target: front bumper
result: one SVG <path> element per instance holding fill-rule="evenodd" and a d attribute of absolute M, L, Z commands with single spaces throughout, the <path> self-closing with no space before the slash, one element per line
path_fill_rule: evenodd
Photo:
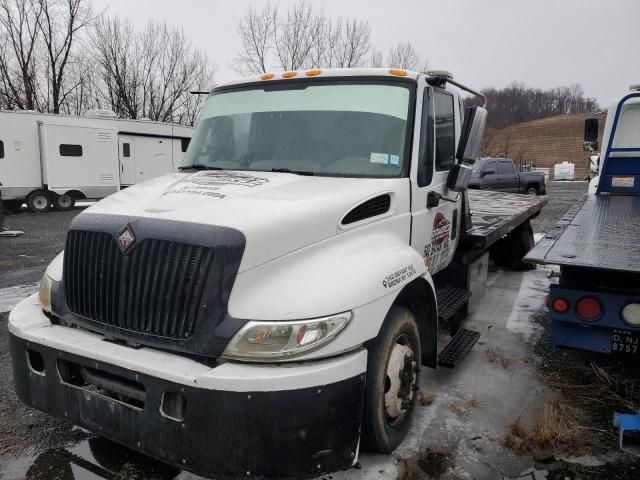
<path fill-rule="evenodd" d="M 29 297 L 13 311 L 10 318 L 10 344 L 17 395 L 25 404 L 67 420 L 99 435 L 198 475 L 235 478 L 260 476 L 297 478 L 312 476 L 349 467 L 357 460 L 365 381 L 366 352 L 362 350 L 330 360 L 308 364 L 273 366 L 226 364 L 211 368 L 176 355 L 143 348 L 136 350 L 109 342 L 94 333 L 52 325 L 42 313 L 35 297 Z M 64 373 L 69 365 L 90 369 L 106 378 L 142 387 L 146 397 L 142 406 L 108 397 L 99 390 L 76 384 Z M 180 416 L 170 417 L 163 405 L 165 395 L 180 395 L 185 406 Z M 150 368 L 167 374 L 148 374 Z"/>

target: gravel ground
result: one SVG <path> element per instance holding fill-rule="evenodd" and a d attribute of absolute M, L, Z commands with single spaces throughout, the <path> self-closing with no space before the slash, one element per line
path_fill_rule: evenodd
<path fill-rule="evenodd" d="M 55 467 L 48 467 L 59 461 L 66 462 L 64 472 L 70 472 L 69 459 L 70 452 L 74 455 L 90 450 L 95 458 L 95 437 L 88 441 L 82 441 L 87 435 L 65 423 L 24 406 L 15 396 L 8 347 L 7 320 L 8 314 L 0 312 L 0 466 L 1 478 L 14 478 L 5 470 L 16 462 L 27 462 L 39 465 L 38 473 L 27 474 L 29 478 L 74 478 L 68 474 L 60 474 Z M 0 289 L 38 281 L 47 265 L 63 248 L 67 229 L 71 221 L 83 208 L 78 208 L 69 212 L 53 212 L 45 214 L 34 214 L 26 212 L 6 217 L 5 223 L 7 227 L 26 232 L 21 238 L 0 238 Z M 553 227 L 558 220 L 587 189 L 586 182 L 553 182 L 548 185 L 549 203 L 534 223 L 534 231 L 543 232 Z M 157 465 L 138 467 L 146 462 L 129 451 L 117 455 L 121 461 L 119 467 L 110 469 L 110 474 L 103 478 L 158 478 L 155 473 L 143 473 L 156 471 Z M 102 441 L 99 451 L 119 451 L 115 445 Z M 601 478 L 591 476 L 577 477 L 568 470 L 569 478 Z M 75 478 L 87 478 L 82 475 Z"/>
<path fill-rule="evenodd" d="M 44 214 L 33 214 L 24 209 L 21 213 L 5 217 L 5 227 L 14 230 L 19 230 L 25 232 L 23 236 L 11 238 L 0 238 L 0 288 L 12 286 L 39 281 L 47 265 L 64 247 L 66 232 L 72 219 L 84 209 L 78 207 L 70 211 L 64 212 L 51 212 Z"/>

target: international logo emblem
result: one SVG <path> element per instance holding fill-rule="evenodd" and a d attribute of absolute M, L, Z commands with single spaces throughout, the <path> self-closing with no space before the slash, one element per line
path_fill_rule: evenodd
<path fill-rule="evenodd" d="M 127 224 L 119 233 L 117 239 L 120 250 L 124 253 L 135 243 L 136 239 L 130 227 Z"/>

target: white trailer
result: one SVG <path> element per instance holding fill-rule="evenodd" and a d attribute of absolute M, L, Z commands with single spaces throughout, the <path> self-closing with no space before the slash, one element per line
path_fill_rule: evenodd
<path fill-rule="evenodd" d="M 44 212 L 53 207 L 59 210 L 69 210 L 78 199 L 100 199 L 124 188 L 172 171 L 181 163 L 192 133 L 192 128 L 180 125 L 142 120 L 125 120 L 102 115 L 68 116 L 30 112 L 0 112 L 0 187 L 5 207 L 9 211 L 19 209 L 25 201 L 31 211 Z"/>

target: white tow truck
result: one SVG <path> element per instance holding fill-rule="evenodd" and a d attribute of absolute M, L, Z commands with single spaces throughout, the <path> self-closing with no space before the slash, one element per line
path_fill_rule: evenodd
<path fill-rule="evenodd" d="M 9 324 L 16 390 L 25 403 L 173 465 L 208 477 L 306 477 L 353 466 L 362 448 L 391 453 L 407 434 L 419 384 L 420 365 L 453 367 L 470 350 L 480 334 L 459 327 L 471 301 L 483 293 L 489 250 L 495 250 L 497 260 L 518 268 L 533 241 L 529 220 L 544 206 L 545 198 L 486 191 L 468 192 L 466 188 L 483 134 L 486 111 L 478 106 L 465 111 L 459 89 L 477 94 L 442 71 L 423 74 L 394 69 L 298 70 L 217 85 L 210 93 L 180 171 L 115 193 L 79 214 L 71 225 L 65 249 L 47 268 L 39 293 L 25 300 L 11 312 Z M 454 337 L 443 349 L 438 346 L 439 321 Z"/>

